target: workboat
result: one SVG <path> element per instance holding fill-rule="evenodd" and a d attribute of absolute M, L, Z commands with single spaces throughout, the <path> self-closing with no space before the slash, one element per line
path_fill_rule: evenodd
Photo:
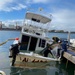
<path fill-rule="evenodd" d="M 52 20 L 50 15 L 45 15 L 41 14 L 43 15 L 37 13 L 29 12 L 27 12 L 25 17 L 24 24 L 22 28 L 21 33 L 19 39 L 16 39 L 13 44 L 17 43 L 18 41 L 22 43 L 23 43 L 20 47 L 20 52 L 17 56 L 16 58 L 15 67 L 16 65 L 20 66 L 24 66 L 25 62 L 46 62 L 55 61 L 59 61 L 59 58 L 53 57 L 44 57 L 44 56 L 39 54 L 39 52 L 43 50 L 47 45 L 48 44 L 52 44 L 52 40 L 50 40 L 50 39 L 47 35 L 48 30 L 51 20 Z"/>

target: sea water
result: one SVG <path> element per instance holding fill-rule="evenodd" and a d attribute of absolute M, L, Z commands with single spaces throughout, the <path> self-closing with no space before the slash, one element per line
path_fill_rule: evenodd
<path fill-rule="evenodd" d="M 0 70 L 4 71 L 6 74 L 7 75 L 75 75 L 75 65 L 71 64 L 73 63 L 68 63 L 68 64 L 65 62 L 55 62 L 43 63 L 39 64 L 39 63 L 34 63 L 30 65 L 35 67 L 33 69 L 33 67 L 27 68 L 28 67 L 22 68 L 11 67 L 10 65 L 9 56 L 8 58 L 9 54 L 9 48 L 12 43 L 13 43 L 13 39 L 12 41 L 9 41 L 5 44 L 1 46 L 0 47 Z M 10 38 L 15 38 L 20 36 L 20 31 L 0 31 L 0 43 L 1 43 L 5 41 Z M 50 33 L 47 35 L 51 38 L 54 36 L 56 36 L 60 38 L 67 38 L 68 34 L 66 33 Z M 75 34 L 71 34 L 71 38 L 75 38 Z M 35 66 L 36 64 L 38 65 L 36 66 Z M 28 62 L 27 65 L 29 64 Z"/>

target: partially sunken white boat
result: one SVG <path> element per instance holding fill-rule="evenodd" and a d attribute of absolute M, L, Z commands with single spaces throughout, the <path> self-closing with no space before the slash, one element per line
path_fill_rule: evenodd
<path fill-rule="evenodd" d="M 24 44 L 20 46 L 20 52 L 17 56 L 15 64 L 15 66 L 19 65 L 17 66 L 24 66 L 25 62 L 46 62 L 55 61 L 59 61 L 59 59 L 50 57 L 45 57 L 41 55 L 38 54 L 40 51 L 44 49 L 47 45 L 47 44 L 51 44 L 50 40 L 47 36 L 46 33 L 47 35 L 48 29 L 47 31 L 46 26 L 50 25 L 51 19 L 51 17 L 47 15 L 48 16 L 43 16 L 39 14 L 36 14 L 31 12 L 27 12 L 26 15 L 24 24 L 22 28 L 21 34 L 19 38 L 19 41 Z M 14 43 L 16 42 L 15 40 Z"/>

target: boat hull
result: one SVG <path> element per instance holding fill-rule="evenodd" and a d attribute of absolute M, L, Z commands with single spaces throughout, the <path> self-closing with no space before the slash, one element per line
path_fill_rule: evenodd
<path fill-rule="evenodd" d="M 37 63 L 41 63 L 39 64 L 44 63 L 42 64 L 47 63 L 53 61 L 60 61 L 60 60 L 56 58 L 44 57 L 38 54 L 36 54 L 32 52 L 30 53 L 19 53 L 16 58 L 15 67 L 25 67 L 23 66 L 27 67 L 25 66 L 29 64 L 27 63 L 34 63 L 32 64 L 36 63 L 37 66 Z M 11 57 L 11 59 L 10 62 L 12 59 Z"/>

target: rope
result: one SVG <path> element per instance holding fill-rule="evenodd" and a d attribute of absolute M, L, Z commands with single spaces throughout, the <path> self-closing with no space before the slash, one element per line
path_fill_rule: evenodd
<path fill-rule="evenodd" d="M 6 44 L 8 41 L 15 40 L 14 38 L 9 38 L 9 39 L 1 43 L 0 42 L 0 46 Z"/>

